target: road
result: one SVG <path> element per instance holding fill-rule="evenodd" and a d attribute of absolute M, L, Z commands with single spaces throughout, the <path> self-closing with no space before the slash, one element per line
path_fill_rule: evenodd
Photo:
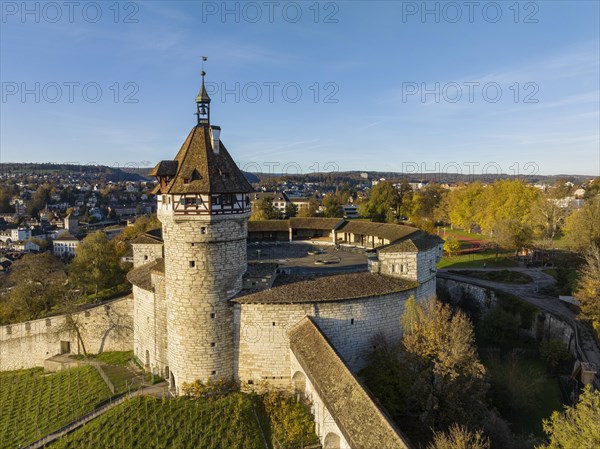
<path fill-rule="evenodd" d="M 558 298 L 538 293 L 541 288 L 552 286 L 555 281 L 553 277 L 545 273 L 541 269 L 523 268 L 510 268 L 511 271 L 517 271 L 527 274 L 535 281 L 527 284 L 509 284 L 479 279 L 455 273 L 461 271 L 498 271 L 506 268 L 492 269 L 475 269 L 471 268 L 459 269 L 440 269 L 437 273 L 438 277 L 502 291 L 518 297 L 527 302 L 532 304 L 569 324 L 575 330 L 578 356 L 581 361 L 593 363 L 600 368 L 600 350 L 592 333 L 592 329 L 585 323 L 576 320 L 576 313 Z M 597 375 L 596 386 L 600 388 L 600 381 Z"/>

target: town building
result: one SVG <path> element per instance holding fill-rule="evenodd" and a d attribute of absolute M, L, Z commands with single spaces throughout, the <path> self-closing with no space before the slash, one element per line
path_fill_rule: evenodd
<path fill-rule="evenodd" d="M 75 257 L 76 250 L 80 243 L 79 239 L 67 231 L 60 233 L 57 238 L 53 240 L 53 254 L 58 257 Z"/>
<path fill-rule="evenodd" d="M 21 227 L 17 228 L 8 229 L 4 231 L 0 231 L 0 241 L 5 242 L 14 242 L 26 240 L 32 237 L 31 230 L 26 228 Z"/>

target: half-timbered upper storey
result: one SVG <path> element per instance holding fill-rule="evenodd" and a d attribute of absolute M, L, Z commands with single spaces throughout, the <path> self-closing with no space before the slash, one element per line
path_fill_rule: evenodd
<path fill-rule="evenodd" d="M 198 124 L 193 128 L 174 159 L 159 162 L 149 174 L 158 178 L 158 184 L 152 192 L 157 195 L 158 210 L 169 210 L 177 214 L 217 214 L 248 213 L 250 208 L 250 200 L 248 195 L 253 189 L 220 140 L 220 127 L 209 124 L 210 100 L 204 87 L 204 73 L 203 71 L 201 94 L 196 97 Z"/>

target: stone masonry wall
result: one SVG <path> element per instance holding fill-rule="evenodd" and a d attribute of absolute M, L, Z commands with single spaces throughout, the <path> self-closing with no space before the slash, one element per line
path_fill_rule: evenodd
<path fill-rule="evenodd" d="M 296 390 L 302 389 L 305 391 L 295 391 L 308 399 L 311 405 L 311 413 L 313 414 L 315 423 L 315 432 L 325 448 L 325 440 L 327 436 L 336 435 L 340 440 L 339 449 L 351 449 L 330 412 L 314 387 L 298 361 L 290 350 L 290 374 L 294 380 Z"/>
<path fill-rule="evenodd" d="M 278 388 L 289 388 L 291 384 L 290 375 L 289 341 L 287 335 L 288 330 L 305 316 L 310 315 L 354 373 L 367 365 L 367 357 L 375 344 L 383 338 L 393 340 L 401 337 L 401 329 L 400 320 L 406 300 L 412 295 L 418 295 L 417 289 L 390 295 L 334 302 L 299 304 L 236 304 L 234 311 L 235 333 L 235 354 L 234 365 L 235 377 L 241 384 L 243 389 L 252 389 L 261 382 L 266 382 Z"/>
<path fill-rule="evenodd" d="M 436 264 L 439 259 L 439 249 L 436 246 L 425 251 L 417 252 L 380 252 L 378 255 L 379 262 L 378 266 L 379 271 L 383 274 L 416 280 L 420 283 L 425 283 L 435 278 L 436 270 Z"/>
<path fill-rule="evenodd" d="M 392 276 L 416 280 L 417 278 L 417 252 L 393 252 L 395 253 L 380 252 L 378 256 L 379 260 L 380 273 Z"/>
<path fill-rule="evenodd" d="M 242 278 L 247 266 L 246 250 L 247 228 L 247 214 L 214 217 L 206 216 L 189 216 L 177 217 L 168 212 L 159 211 L 158 216 L 163 225 L 165 268 L 165 284 L 168 326 L 167 330 L 168 364 L 178 391 L 184 382 L 233 377 L 233 313 L 228 300 L 241 290 Z"/>
<path fill-rule="evenodd" d="M 480 286 L 448 279 L 437 278 L 437 289 L 443 289 L 448 298 L 453 304 L 470 309 L 474 307 L 481 315 L 485 315 L 494 308 L 498 301 L 497 297 L 494 291 Z M 556 338 L 561 340 L 566 345 L 570 352 L 575 358 L 579 357 L 575 343 L 575 332 L 572 326 L 563 320 L 544 311 L 538 311 L 535 316 L 529 329 L 521 329 L 522 332 L 537 340 L 541 340 L 545 338 Z"/>
<path fill-rule="evenodd" d="M 75 332 L 65 329 L 66 317 L 62 315 L 28 322 L 5 326 L 0 326 L 0 371 L 6 371 L 43 366 L 45 359 L 61 353 L 61 342 L 69 342 L 71 354 L 79 354 L 83 352 L 79 344 Z M 133 349 L 133 300 L 130 296 L 73 315 L 73 319 L 79 326 L 87 352 L 94 353 L 109 351 L 125 351 Z"/>
<path fill-rule="evenodd" d="M 163 257 L 163 244 L 132 244 L 133 252 L 133 264 L 135 268 Z"/>
<path fill-rule="evenodd" d="M 157 274 L 151 274 L 154 291 L 145 290 L 133 285 L 134 303 L 134 353 L 145 368 L 154 372 L 166 378 L 168 374 L 166 370 L 168 366 L 167 355 L 166 302 L 164 287 L 164 276 Z"/>

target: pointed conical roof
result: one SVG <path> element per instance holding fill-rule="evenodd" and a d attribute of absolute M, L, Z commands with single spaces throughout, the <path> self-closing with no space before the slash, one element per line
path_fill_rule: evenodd
<path fill-rule="evenodd" d="M 253 191 L 253 189 L 226 149 L 222 142 L 220 142 L 218 154 L 213 151 L 209 125 L 200 125 L 193 128 L 175 158 L 175 163 L 170 166 L 177 169 L 172 178 L 164 188 L 157 186 L 153 193 L 160 194 L 239 193 L 245 193 Z M 161 161 L 152 172 L 159 172 L 159 166 L 167 161 Z"/>
<path fill-rule="evenodd" d="M 202 82 L 200 90 L 196 98 L 196 103 L 210 103 L 211 100 L 206 90 L 204 81 L 204 77 L 206 73 L 203 70 L 201 73 L 202 78 Z"/>

